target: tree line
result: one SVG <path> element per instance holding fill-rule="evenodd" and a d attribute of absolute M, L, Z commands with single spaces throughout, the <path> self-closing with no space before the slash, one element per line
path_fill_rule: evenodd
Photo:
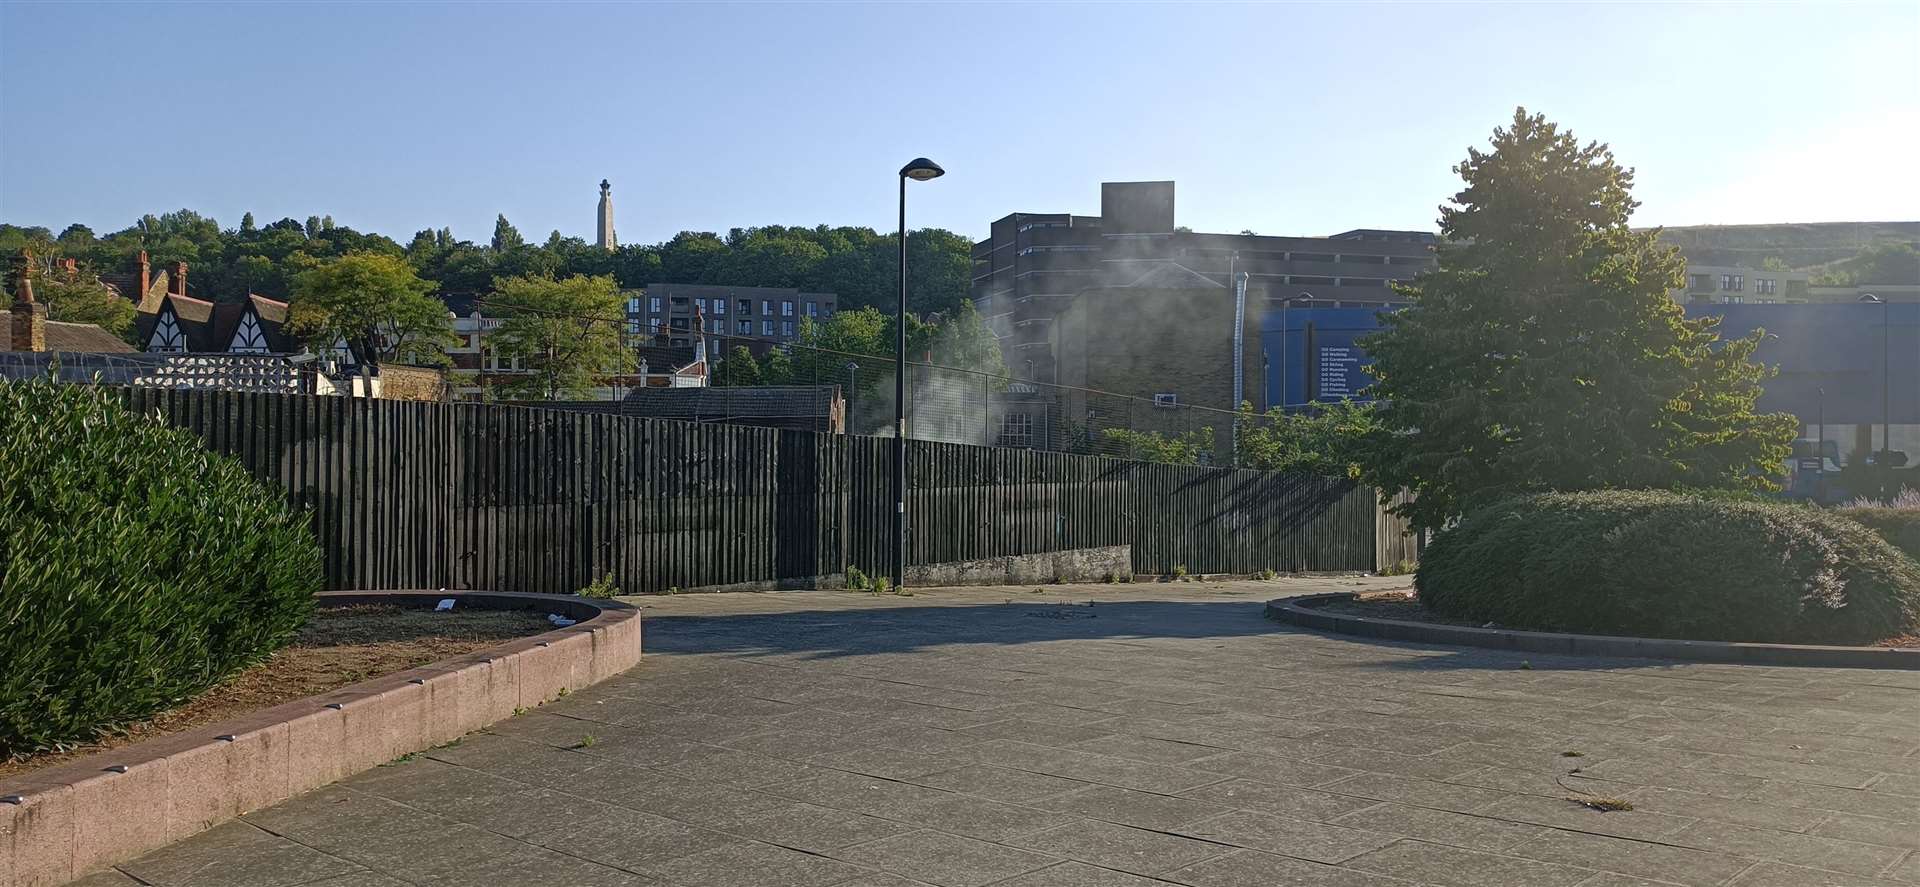
<path fill-rule="evenodd" d="M 403 258 L 438 294 L 490 292 L 495 279 L 526 277 L 610 277 L 619 289 L 637 289 L 654 282 L 780 287 L 835 293 L 842 307 L 891 306 L 896 294 L 897 236 L 855 226 L 770 226 L 735 228 L 725 233 L 685 231 L 662 243 L 626 245 L 610 251 L 554 230 L 542 243 L 529 242 L 502 214 L 485 244 L 456 239 L 448 228 L 419 230 L 406 242 L 336 224 L 330 216 L 310 216 L 304 221 L 286 218 L 260 226 L 250 212 L 233 228 L 188 209 L 142 217 L 126 228 L 101 235 L 77 222 L 56 233 L 47 227 L 0 224 L 0 250 L 11 257 L 28 248 L 50 268 L 60 259 L 75 258 L 85 278 L 127 270 L 143 249 L 158 270 L 180 260 L 190 264 L 190 295 L 212 301 L 238 302 L 251 293 L 285 301 L 292 298 L 299 275 L 353 252 Z M 908 237 L 910 310 L 922 314 L 951 311 L 966 299 L 971 276 L 971 241 L 943 228 L 913 230 Z"/>

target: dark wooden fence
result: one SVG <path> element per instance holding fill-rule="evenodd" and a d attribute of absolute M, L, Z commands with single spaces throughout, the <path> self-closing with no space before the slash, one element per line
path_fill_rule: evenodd
<path fill-rule="evenodd" d="M 310 511 L 326 553 L 329 588 L 451 588 L 570 592 L 606 574 L 627 593 L 839 574 L 848 565 L 883 574 L 891 563 L 891 439 L 670 421 L 496 405 L 423 403 L 269 394 L 125 389 L 129 405 L 199 434 L 213 450 L 231 454 Z M 909 561 L 931 563 L 1130 543 L 1137 571 L 1374 570 L 1398 560 L 1397 521 L 1382 516 L 1371 490 L 1336 481 L 1252 471 L 1152 464 L 1050 452 L 910 441 Z"/>

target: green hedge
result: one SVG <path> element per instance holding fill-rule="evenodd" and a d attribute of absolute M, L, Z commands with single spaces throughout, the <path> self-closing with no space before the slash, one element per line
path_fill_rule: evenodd
<path fill-rule="evenodd" d="M 1910 631 L 1920 622 L 1920 567 L 1861 525 L 1826 511 L 1793 505 L 1716 500 L 1668 493 L 1610 492 L 1544 494 L 1511 499 L 1470 514 L 1438 536 L 1423 554 L 1415 579 L 1420 601 L 1439 614 L 1520 629 L 1727 641 L 1863 644 Z"/>
<path fill-rule="evenodd" d="M 1837 514 L 1864 525 L 1901 550 L 1920 563 L 1920 508 L 1856 507 L 1837 509 Z"/>
<path fill-rule="evenodd" d="M 179 703 L 262 658 L 290 639 L 311 612 L 323 558 L 304 517 L 234 460 L 208 452 L 196 435 L 129 412 L 111 389 L 0 380 L 0 605 L 0 756 L 13 757 L 86 740 Z"/>

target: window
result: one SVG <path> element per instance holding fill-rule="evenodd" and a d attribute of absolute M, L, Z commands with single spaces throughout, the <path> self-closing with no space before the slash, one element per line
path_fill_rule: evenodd
<path fill-rule="evenodd" d="M 1708 274 L 1689 274 L 1689 289 L 1697 291 L 1707 291 L 1712 289 L 1712 277 Z"/>
<path fill-rule="evenodd" d="M 1722 304 L 1742 304 L 1744 301 L 1744 297 L 1739 295 L 1726 295 L 1721 298 Z"/>
<path fill-rule="evenodd" d="M 752 321 L 748 320 L 739 320 L 737 323 L 737 333 L 743 335 L 752 335 Z"/>
<path fill-rule="evenodd" d="M 997 445 L 1005 447 L 1031 448 L 1032 444 L 1032 415 L 1025 413 L 1009 413 L 1004 415 Z"/>
<path fill-rule="evenodd" d="M 806 315 L 809 317 L 818 317 L 818 303 L 812 301 L 806 302 Z"/>
<path fill-rule="evenodd" d="M 743 315 L 750 315 L 752 312 L 752 301 L 749 299 L 739 299 L 737 307 L 737 313 Z"/>
<path fill-rule="evenodd" d="M 662 311 L 662 299 L 659 297 L 649 297 L 649 309 L 650 313 L 657 314 Z"/>
<path fill-rule="evenodd" d="M 670 319 L 670 329 L 683 331 L 689 329 L 689 325 L 688 318 L 682 317 L 675 317 Z"/>
<path fill-rule="evenodd" d="M 707 307 L 707 299 L 703 298 L 697 298 L 695 300 L 696 308 L 703 314 Z"/>
<path fill-rule="evenodd" d="M 790 300 L 783 300 L 781 304 L 781 315 L 787 317 L 792 317 L 794 314 L 794 302 Z"/>
<path fill-rule="evenodd" d="M 1744 279 L 1743 275 L 1733 274 L 1723 274 L 1721 277 L 1721 290 L 1727 292 L 1739 292 L 1744 290 Z"/>
<path fill-rule="evenodd" d="M 1755 283 L 1755 292 L 1759 294 L 1765 294 L 1770 295 L 1777 292 L 1777 280 L 1769 278 L 1756 278 Z"/>
<path fill-rule="evenodd" d="M 641 300 L 637 297 L 630 297 L 627 303 L 627 311 L 631 314 L 637 314 L 640 310 Z"/>
<path fill-rule="evenodd" d="M 763 316 L 770 317 L 774 315 L 774 300 L 763 300 L 762 305 L 762 312 Z"/>
<path fill-rule="evenodd" d="M 794 321 L 782 321 L 782 335 L 785 336 L 790 337 L 794 335 Z"/>
<path fill-rule="evenodd" d="M 727 312 L 727 300 L 723 298 L 717 298 L 712 301 L 713 312 L 715 315 L 724 316 Z"/>
<path fill-rule="evenodd" d="M 774 335 L 774 322 L 771 320 L 762 320 L 762 336 L 770 336 Z"/>

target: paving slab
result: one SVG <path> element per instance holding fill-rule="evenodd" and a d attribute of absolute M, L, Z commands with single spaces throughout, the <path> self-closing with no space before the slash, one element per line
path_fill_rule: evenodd
<path fill-rule="evenodd" d="M 1636 887 L 1640 885 L 1920 885 L 1920 675 L 1520 654 L 1320 635 L 1263 619 L 1263 601 L 1287 594 L 1391 587 L 1405 580 L 1328 578 L 1273 581 L 914 591 L 910 596 L 812 592 L 634 598 L 648 618 L 649 656 L 634 670 L 465 739 L 301 796 L 108 871 L 87 874 L 86 884 L 275 885 L 521 884 L 861 887 L 1413 886 Z M 1602 814 L 1573 800 L 1594 794 L 1627 799 L 1635 810 Z"/>

